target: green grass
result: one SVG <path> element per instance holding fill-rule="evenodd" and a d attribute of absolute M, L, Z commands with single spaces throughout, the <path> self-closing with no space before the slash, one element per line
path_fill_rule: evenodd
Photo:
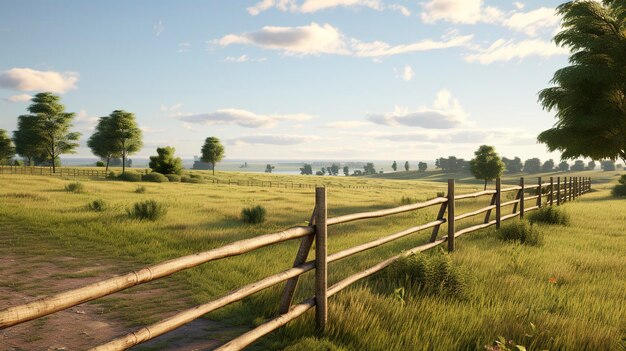
<path fill-rule="evenodd" d="M 610 197 L 610 188 L 615 182 L 614 174 L 587 174 L 602 181 L 598 190 L 562 207 L 571 217 L 570 227 L 539 225 L 546 235 L 543 247 L 528 247 L 500 241 L 494 231 L 486 230 L 458 238 L 456 252 L 450 256 L 450 264 L 469 274 L 463 300 L 439 294 L 422 294 L 411 291 L 412 285 L 386 287 L 381 273 L 338 294 L 330 300 L 329 327 L 324 340 L 315 339 L 312 312 L 263 339 L 253 349 L 278 349 L 299 343 L 311 349 L 328 349 L 328 343 L 347 350 L 466 350 L 483 349 L 501 335 L 533 349 L 570 350 L 623 349 L 626 335 L 626 305 L 625 283 L 626 202 Z M 31 256 L 40 254 L 51 260 L 65 252 L 88 259 L 96 256 L 121 261 L 121 267 L 135 267 L 218 247 L 231 242 L 304 224 L 309 220 L 314 202 L 313 189 L 265 188 L 217 184 L 151 183 L 149 195 L 135 194 L 136 184 L 116 181 L 85 180 L 89 193 L 73 194 L 64 191 L 65 180 L 47 177 L 2 175 L 0 193 L 0 252 Z M 100 302 L 109 316 L 126 319 L 131 326 L 156 320 L 158 315 L 208 301 L 243 285 L 290 267 L 300 242 L 292 241 L 243 255 L 206 264 L 127 292 L 142 293 L 156 287 L 162 290 L 156 303 L 133 304 L 123 301 L 124 295 L 115 295 Z M 398 206 L 404 197 L 423 202 L 447 188 L 445 183 L 420 180 L 391 180 L 360 177 L 312 177 L 216 172 L 221 179 L 289 181 L 315 183 L 328 182 L 329 217 L 367 210 Z M 438 209 L 433 208 L 386 218 L 342 224 L 329 229 L 329 254 L 433 219 Z M 207 316 L 231 324 L 251 326 L 275 315 L 281 290 L 279 285 Z M 424 232 L 329 265 L 329 285 L 386 258 L 426 241 L 430 233 Z M 157 200 L 168 208 L 167 218 L 154 222 L 129 220 L 124 211 L 138 201 L 148 200 L 144 196 Z M 251 226 L 240 222 L 241 208 L 259 204 L 267 209 L 265 225 Z M 313 295 L 312 274 L 306 274 L 299 285 L 296 301 Z M 457 214 L 488 205 L 489 198 L 458 202 Z M 106 212 L 94 212 L 86 209 L 86 204 L 100 198 L 108 204 Z M 458 194 L 482 189 L 482 184 L 460 181 Z M 457 224 L 458 229 L 481 222 L 483 216 Z M 404 304 L 393 293 L 398 288 L 405 288 Z M 193 172 L 209 180 L 210 172 Z M 349 189 L 353 185 L 362 185 L 368 189 Z M 536 325 L 537 331 L 531 332 L 530 322 Z"/>

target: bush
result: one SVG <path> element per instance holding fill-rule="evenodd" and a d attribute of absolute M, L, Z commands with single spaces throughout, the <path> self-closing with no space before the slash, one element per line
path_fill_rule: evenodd
<path fill-rule="evenodd" d="M 182 159 L 178 157 L 174 157 L 175 150 L 176 149 L 168 146 L 161 148 L 157 148 L 157 156 L 150 156 L 149 166 L 153 171 L 158 172 L 164 174 L 181 174 L 183 169 Z"/>
<path fill-rule="evenodd" d="M 622 197 L 626 196 L 626 185 L 616 185 L 612 190 L 612 195 L 615 197 Z"/>
<path fill-rule="evenodd" d="M 97 161 L 96 163 L 96 167 L 105 167 L 105 163 L 102 161 Z"/>
<path fill-rule="evenodd" d="M 151 182 L 155 182 L 160 183 L 165 182 L 169 182 L 168 178 L 162 174 L 157 172 L 154 172 L 140 176 L 142 181 Z"/>
<path fill-rule="evenodd" d="M 518 220 L 503 226 L 501 228 L 498 233 L 500 239 L 506 241 L 515 241 L 525 245 L 538 246 L 543 245 L 543 233 L 535 226 L 529 223 L 528 221 Z"/>
<path fill-rule="evenodd" d="M 181 181 L 181 177 L 179 175 L 175 174 L 167 174 L 163 175 L 170 181 L 168 182 L 179 182 Z"/>
<path fill-rule="evenodd" d="M 302 350 L 313 351 L 346 351 L 346 348 L 336 346 L 332 342 L 327 339 L 319 339 L 312 337 L 306 337 L 299 340 L 295 343 L 285 348 L 283 351 L 298 351 Z"/>
<path fill-rule="evenodd" d="M 105 202 L 101 199 L 97 199 L 88 204 L 88 208 L 93 211 L 98 212 L 104 211 L 106 208 L 107 207 Z"/>
<path fill-rule="evenodd" d="M 443 197 L 447 196 L 445 194 L 445 192 L 437 192 L 437 197 Z"/>
<path fill-rule="evenodd" d="M 618 179 L 619 184 L 624 185 L 626 185 L 626 174 L 624 175 L 622 175 L 619 180 Z"/>
<path fill-rule="evenodd" d="M 135 193 L 142 194 L 146 192 L 146 190 L 145 186 L 139 186 L 135 189 Z"/>
<path fill-rule="evenodd" d="M 257 224 L 265 222 L 266 210 L 263 206 L 257 205 L 257 206 L 245 208 L 241 210 L 241 218 L 243 222 L 251 224 Z"/>
<path fill-rule="evenodd" d="M 203 183 L 203 180 L 198 178 L 185 176 L 182 176 L 181 178 L 181 182 L 186 183 Z"/>
<path fill-rule="evenodd" d="M 126 172 L 117 176 L 117 179 L 123 181 L 133 182 L 137 182 L 141 181 L 142 175 L 137 173 L 131 172 Z"/>
<path fill-rule="evenodd" d="M 109 171 L 106 177 L 108 179 L 117 179 L 118 176 L 116 172 L 114 171 Z"/>
<path fill-rule="evenodd" d="M 529 221 L 532 223 L 540 222 L 541 223 L 551 224 L 568 225 L 570 220 L 569 215 L 560 208 L 550 206 L 546 207 L 543 207 L 536 211 L 531 213 L 528 217 Z"/>
<path fill-rule="evenodd" d="M 79 182 L 73 182 L 71 183 L 70 183 L 65 186 L 65 190 L 69 192 L 76 193 L 83 193 L 85 192 L 85 188 L 83 184 Z"/>
<path fill-rule="evenodd" d="M 198 174 L 189 174 L 189 177 L 196 179 L 203 179 L 202 175 Z"/>
<path fill-rule="evenodd" d="M 380 281 L 382 287 L 390 288 L 405 287 L 407 292 L 421 293 L 438 296 L 443 295 L 458 297 L 463 298 L 466 294 L 469 281 L 468 276 L 468 272 L 462 272 L 458 266 L 453 265 L 450 256 L 444 253 L 432 255 L 418 254 L 400 259 L 396 262 L 388 269 L 383 271 Z"/>
<path fill-rule="evenodd" d="M 139 202 L 135 203 L 131 208 L 127 209 L 127 213 L 130 218 L 140 220 L 146 220 L 155 221 L 163 217 L 167 214 L 167 208 L 154 200 L 147 200 L 149 201 Z"/>

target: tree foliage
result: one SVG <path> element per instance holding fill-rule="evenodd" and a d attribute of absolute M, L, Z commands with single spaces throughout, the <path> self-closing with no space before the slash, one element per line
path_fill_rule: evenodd
<path fill-rule="evenodd" d="M 484 187 L 486 190 L 487 182 L 495 179 L 501 176 L 505 168 L 504 164 L 495 150 L 494 146 L 481 145 L 477 151 L 475 151 L 475 158 L 470 161 L 470 170 L 476 179 L 484 180 Z"/>
<path fill-rule="evenodd" d="M 569 168 L 573 171 L 581 171 L 585 170 L 585 165 L 583 160 L 576 160 L 574 164 Z"/>
<path fill-rule="evenodd" d="M 556 111 L 557 122 L 553 128 L 543 131 L 538 137 L 539 141 L 546 144 L 550 151 L 560 150 L 563 159 L 573 159 L 581 156 L 596 159 L 615 159 L 620 158 L 626 162 L 626 49 L 626 2 L 619 0 L 606 0 L 601 3 L 596 1 L 569 1 L 557 7 L 557 13 L 563 17 L 562 30 L 553 38 L 556 43 L 571 50 L 570 65 L 557 71 L 551 81 L 555 86 L 542 90 L 539 94 L 539 101 L 547 111 Z"/>
<path fill-rule="evenodd" d="M 523 166 L 521 159 L 518 157 L 514 157 L 513 159 L 509 159 L 503 156 L 502 160 L 505 164 L 507 174 L 508 173 L 518 173 L 522 172 Z"/>
<path fill-rule="evenodd" d="M 0 164 L 8 164 L 15 154 L 15 148 L 11 140 L 8 136 L 6 131 L 0 128 Z"/>
<path fill-rule="evenodd" d="M 28 160 L 28 166 L 34 166 L 33 162 L 35 157 L 39 156 L 43 153 L 40 140 L 37 131 L 37 123 L 38 119 L 37 116 L 31 115 L 23 115 L 18 117 L 17 129 L 13 133 L 13 141 L 15 145 L 15 152 L 19 155 Z"/>
<path fill-rule="evenodd" d="M 428 166 L 426 162 L 419 162 L 418 165 L 418 171 L 423 172 L 425 172 L 427 170 Z"/>
<path fill-rule="evenodd" d="M 374 164 L 370 162 L 369 162 L 364 165 L 364 173 L 368 175 L 371 175 L 376 174 L 376 170 Z"/>
<path fill-rule="evenodd" d="M 405 169 L 405 171 L 409 171 L 410 170 L 410 166 L 408 161 L 405 161 L 404 167 Z"/>
<path fill-rule="evenodd" d="M 266 164 L 265 173 L 272 173 L 273 169 L 275 169 L 275 167 L 270 164 Z"/>
<path fill-rule="evenodd" d="M 220 141 L 217 137 L 207 137 L 203 146 L 201 150 L 202 155 L 201 160 L 205 162 L 211 163 L 213 167 L 213 176 L 215 173 L 215 167 L 216 163 L 222 160 L 224 156 L 224 148 Z"/>
<path fill-rule="evenodd" d="M 119 154 L 122 158 L 122 172 L 125 172 L 127 156 L 133 154 L 140 150 L 143 145 L 142 138 L 142 132 L 136 122 L 134 114 L 123 110 L 114 110 L 107 118 L 106 124 L 108 125 L 111 140 L 110 140 L 114 153 Z"/>
<path fill-rule="evenodd" d="M 310 164 L 304 164 L 302 168 L 300 168 L 300 174 L 303 175 L 311 175 L 313 174 L 312 165 Z"/>
<path fill-rule="evenodd" d="M 540 169 L 544 172 L 549 172 L 553 171 L 555 167 L 555 163 L 553 159 L 548 159 L 550 160 L 545 161 Z"/>
<path fill-rule="evenodd" d="M 525 173 L 540 173 L 541 171 L 541 165 L 542 167 L 541 160 L 538 158 L 533 158 L 525 161 L 523 169 Z"/>
<path fill-rule="evenodd" d="M 150 156 L 149 167 L 155 172 L 162 174 L 175 174 L 179 175 L 182 174 L 183 168 L 182 159 L 174 156 L 175 148 L 168 146 L 161 148 L 157 148 L 157 156 Z"/>
<path fill-rule="evenodd" d="M 343 168 L 343 172 L 345 176 L 349 176 L 349 168 L 346 164 Z"/>
<path fill-rule="evenodd" d="M 564 172 L 569 170 L 569 163 L 567 161 L 563 161 L 559 163 L 558 167 L 559 171 L 560 171 Z"/>
<path fill-rule="evenodd" d="M 397 171 L 397 162 L 394 160 L 391 166 L 391 168 L 394 170 L 392 171 Z"/>
<path fill-rule="evenodd" d="M 596 162 L 593 160 L 592 160 L 588 162 L 587 169 L 590 170 L 594 170 L 596 167 Z"/>
<path fill-rule="evenodd" d="M 120 151 L 116 146 L 109 116 L 99 117 L 98 123 L 95 128 L 95 132 L 91 135 L 87 142 L 88 147 L 89 147 L 94 155 L 97 156 L 106 161 L 105 165 L 106 167 L 105 171 L 107 171 L 112 158 L 117 158 L 121 157 Z"/>

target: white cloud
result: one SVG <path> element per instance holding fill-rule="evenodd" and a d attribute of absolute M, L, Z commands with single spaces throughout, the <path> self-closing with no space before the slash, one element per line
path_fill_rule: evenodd
<path fill-rule="evenodd" d="M 389 56 L 413 52 L 426 51 L 456 47 L 467 46 L 473 37 L 471 34 L 466 36 L 456 36 L 444 41 L 435 41 L 428 39 L 422 40 L 414 43 L 397 45 L 393 46 L 385 42 L 377 41 L 367 43 L 352 39 L 351 44 L 354 55 L 361 57 L 378 57 Z"/>
<path fill-rule="evenodd" d="M 396 76 L 404 80 L 405 81 L 411 81 L 414 77 L 415 73 L 411 66 L 409 65 L 405 65 L 403 69 L 399 70 L 394 68 L 394 72 L 396 73 Z"/>
<path fill-rule="evenodd" d="M 64 93 L 72 89 L 76 89 L 76 84 L 79 78 L 79 74 L 75 72 L 38 71 L 28 68 L 13 68 L 0 73 L 0 87 L 22 91 L 47 91 L 55 93 Z"/>
<path fill-rule="evenodd" d="M 344 7 L 361 6 L 369 8 L 376 10 L 382 10 L 383 6 L 379 0 L 307 0 L 300 6 L 300 12 L 307 13 L 311 13 L 331 8 L 338 7 Z"/>
<path fill-rule="evenodd" d="M 73 121 L 76 128 L 84 132 L 89 132 L 94 130 L 98 122 L 99 118 L 95 116 L 91 116 L 82 108 L 76 115 Z M 83 137 L 86 137 L 85 133 L 83 133 Z"/>
<path fill-rule="evenodd" d="M 466 55 L 464 59 L 468 62 L 477 62 L 486 65 L 496 62 L 506 62 L 515 59 L 521 60 L 527 57 L 534 56 L 545 58 L 549 58 L 553 56 L 566 55 L 569 53 L 568 49 L 556 46 L 554 43 L 538 39 L 530 39 L 517 42 L 510 40 L 499 39 L 486 49 L 478 48 L 476 53 Z"/>
<path fill-rule="evenodd" d="M 171 106 L 162 105 L 160 106 L 160 110 L 163 112 L 173 112 L 178 110 L 184 105 L 181 103 L 177 103 Z"/>
<path fill-rule="evenodd" d="M 267 60 L 266 58 L 251 58 L 244 54 L 238 57 L 233 57 L 229 56 L 224 59 L 224 62 L 232 62 L 236 63 L 251 62 L 263 62 Z"/>
<path fill-rule="evenodd" d="M 320 139 L 319 137 L 308 135 L 292 135 L 282 134 L 278 135 L 264 134 L 255 135 L 243 136 L 239 137 L 228 140 L 228 143 L 232 145 L 251 144 L 278 145 L 295 145 L 315 141 Z"/>
<path fill-rule="evenodd" d="M 293 12 L 297 11 L 298 8 L 294 0 L 262 0 L 255 5 L 247 8 L 248 13 L 253 16 L 260 14 L 260 13 L 269 9 L 275 7 L 284 12 L 288 11 Z"/>
<path fill-rule="evenodd" d="M 323 128 L 340 129 L 353 129 L 365 126 L 369 126 L 373 123 L 366 121 L 353 120 L 349 120 L 347 121 L 338 121 L 327 123 L 322 126 Z"/>
<path fill-rule="evenodd" d="M 27 94 L 20 94 L 18 95 L 14 95 L 3 99 L 4 101 L 13 103 L 30 101 L 32 98 L 32 96 Z"/>
<path fill-rule="evenodd" d="M 560 18 L 557 14 L 554 8 L 541 7 L 541 8 L 527 12 L 519 12 L 515 13 L 503 21 L 503 25 L 508 28 L 515 31 L 524 33 L 529 36 L 536 36 L 542 30 L 546 29 L 552 31 L 560 24 Z"/>
<path fill-rule="evenodd" d="M 421 14 L 422 20 L 427 23 L 434 23 L 438 21 L 445 21 L 457 24 L 474 24 L 480 22 L 491 23 L 495 23 L 499 21 L 503 15 L 501 11 L 494 7 L 484 6 L 483 0 L 432 0 L 423 4 L 424 10 Z"/>
<path fill-rule="evenodd" d="M 379 11 L 387 9 L 400 12 L 403 16 L 411 16 L 410 10 L 406 7 L 398 4 L 385 5 L 382 0 L 305 0 L 300 4 L 295 0 L 261 0 L 253 6 L 247 8 L 248 13 L 253 16 L 256 16 L 263 12 L 272 8 L 275 8 L 283 12 L 300 13 L 314 13 L 319 11 L 341 7 L 350 8 L 363 7 Z"/>
<path fill-rule="evenodd" d="M 383 114 L 370 114 L 365 117 L 370 121 L 379 124 L 391 126 L 401 126 L 418 127 L 430 129 L 448 129 L 457 127 L 466 124 L 467 115 L 461 106 L 458 100 L 452 97 L 452 93 L 445 89 L 438 92 L 432 107 L 422 107 L 415 111 L 411 111 L 407 108 L 396 107 L 394 111 Z"/>
<path fill-rule="evenodd" d="M 182 53 L 189 52 L 191 47 L 191 43 L 189 42 L 183 42 L 179 43 L 178 53 Z"/>
<path fill-rule="evenodd" d="M 216 42 L 222 46 L 226 46 L 234 44 L 239 44 L 254 45 L 269 49 L 282 50 L 289 54 L 303 55 L 312 54 L 348 54 L 343 37 L 338 29 L 328 24 L 320 25 L 314 22 L 309 25 L 297 27 L 285 27 L 267 26 L 258 31 L 238 35 L 236 34 L 230 34 L 223 37 Z"/>
<path fill-rule="evenodd" d="M 392 5 L 388 5 L 388 8 L 393 10 L 398 11 L 404 16 L 407 17 L 411 16 L 411 12 L 407 7 L 397 4 L 390 4 Z"/>
<path fill-rule="evenodd" d="M 278 114 L 267 115 L 257 114 L 246 110 L 229 108 L 230 109 L 220 109 L 213 112 L 201 114 L 193 114 L 180 116 L 179 119 L 185 122 L 191 123 L 211 125 L 224 125 L 229 124 L 249 128 L 273 128 L 278 122 L 285 121 L 305 121 L 314 118 L 313 116 L 301 113 L 280 115 Z"/>
<path fill-rule="evenodd" d="M 515 9 L 522 10 L 525 6 L 526 5 L 520 2 L 514 2 L 513 5 L 517 8 Z"/>
<path fill-rule="evenodd" d="M 153 27 L 154 32 L 157 37 L 160 36 L 165 29 L 165 27 L 162 21 L 163 20 L 159 20 Z"/>

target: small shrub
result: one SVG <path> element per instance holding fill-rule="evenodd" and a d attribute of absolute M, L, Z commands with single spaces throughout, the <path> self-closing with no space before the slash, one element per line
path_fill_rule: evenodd
<path fill-rule="evenodd" d="M 501 228 L 498 233 L 500 239 L 506 241 L 515 241 L 525 245 L 538 246 L 543 245 L 543 233 L 535 226 L 529 223 L 528 221 L 518 220 L 503 226 Z"/>
<path fill-rule="evenodd" d="M 626 195 L 626 185 L 616 185 L 612 190 L 612 195 L 615 197 L 625 197 Z"/>
<path fill-rule="evenodd" d="M 160 183 L 165 182 L 169 182 L 169 179 L 164 175 L 160 173 L 156 172 L 151 172 L 153 173 L 146 174 L 141 176 L 142 181 L 151 182 L 155 182 Z"/>
<path fill-rule="evenodd" d="M 302 350 L 313 351 L 346 351 L 347 349 L 335 345 L 327 339 L 319 339 L 312 337 L 306 337 L 299 340 L 295 343 L 285 348 L 283 351 L 298 351 Z"/>
<path fill-rule="evenodd" d="M 400 201 L 401 204 L 404 205 L 412 204 L 416 202 L 417 202 L 417 200 L 413 198 L 403 196 Z"/>
<path fill-rule="evenodd" d="M 102 161 L 97 161 L 96 163 L 96 167 L 105 167 L 105 163 Z"/>
<path fill-rule="evenodd" d="M 618 179 L 619 184 L 624 185 L 626 185 L 626 174 L 623 175 L 622 174 L 619 180 Z"/>
<path fill-rule="evenodd" d="M 445 194 L 445 192 L 437 192 L 437 197 L 443 197 L 447 196 Z"/>
<path fill-rule="evenodd" d="M 106 177 L 108 179 L 117 179 L 118 176 L 116 172 L 114 171 L 109 171 Z"/>
<path fill-rule="evenodd" d="M 190 174 L 189 177 L 196 179 L 203 179 L 202 175 L 198 174 Z"/>
<path fill-rule="evenodd" d="M 170 182 L 180 182 L 182 177 L 176 174 L 166 174 L 164 175 L 169 181 Z"/>
<path fill-rule="evenodd" d="M 146 192 L 146 190 L 145 186 L 139 186 L 135 189 L 135 193 L 142 194 Z"/>
<path fill-rule="evenodd" d="M 65 190 L 69 192 L 76 193 L 83 193 L 85 192 L 85 188 L 83 184 L 79 182 L 73 182 L 71 183 L 70 183 L 65 186 Z"/>
<path fill-rule="evenodd" d="M 203 180 L 198 178 L 190 177 L 186 176 L 182 176 L 181 178 L 181 182 L 186 183 L 203 183 Z"/>
<path fill-rule="evenodd" d="M 163 205 L 154 200 L 147 200 L 149 201 L 139 202 L 135 203 L 131 208 L 127 209 L 127 214 L 131 219 L 155 221 L 163 217 L 167 214 L 167 208 Z"/>
<path fill-rule="evenodd" d="M 133 182 L 137 182 L 141 181 L 142 176 L 140 174 L 132 172 L 126 172 L 117 176 L 117 179 L 123 181 Z"/>
<path fill-rule="evenodd" d="M 101 199 L 97 199 L 88 204 L 88 208 L 93 211 L 97 212 L 101 212 L 105 210 L 106 208 L 107 207 L 105 202 Z"/>
<path fill-rule="evenodd" d="M 265 222 L 266 210 L 263 206 L 257 205 L 258 206 L 249 207 L 242 209 L 241 214 L 241 218 L 243 222 L 251 224 L 257 224 Z"/>
<path fill-rule="evenodd" d="M 531 213 L 528 218 L 531 223 L 536 223 L 536 222 L 549 224 L 568 225 L 570 220 L 569 215 L 561 209 L 553 206 L 549 206 L 547 207 L 543 207 L 536 211 Z"/>

